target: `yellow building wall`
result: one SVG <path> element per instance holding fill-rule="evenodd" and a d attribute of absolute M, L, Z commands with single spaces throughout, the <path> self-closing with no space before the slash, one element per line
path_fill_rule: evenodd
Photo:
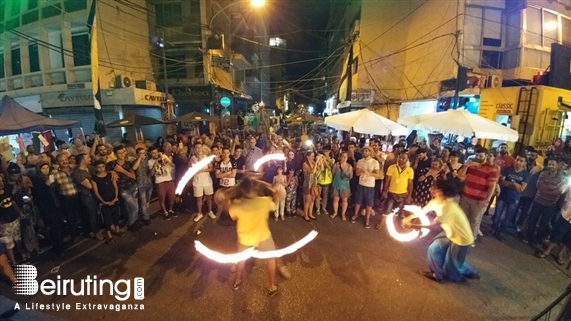
<path fill-rule="evenodd" d="M 151 58 L 151 53 L 160 57 L 160 53 L 151 50 L 151 38 L 155 35 L 150 35 L 146 17 L 136 10 L 125 5 L 110 6 L 98 3 L 97 10 L 98 45 L 100 86 L 104 89 L 111 88 L 115 81 L 115 76 L 121 75 L 130 77 L 134 80 L 154 80 Z M 134 4 L 144 7 L 148 6 L 144 0 L 132 0 Z"/>
<path fill-rule="evenodd" d="M 451 55 L 455 39 L 453 35 L 456 29 L 456 1 L 429 1 L 414 0 L 410 1 L 363 1 L 361 17 L 359 79 L 357 88 L 381 89 L 377 95 L 380 99 L 411 100 L 437 97 L 439 90 L 439 81 L 443 79 L 454 78 L 456 74 L 456 65 Z"/>

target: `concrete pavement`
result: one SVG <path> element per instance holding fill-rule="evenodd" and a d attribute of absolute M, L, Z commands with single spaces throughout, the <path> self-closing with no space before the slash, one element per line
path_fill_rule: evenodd
<path fill-rule="evenodd" d="M 384 230 L 364 229 L 362 223 L 353 224 L 321 215 L 309 224 L 298 217 L 270 223 L 277 246 L 288 246 L 315 228 L 320 233 L 314 241 L 299 251 L 284 258 L 293 276 L 291 280 L 277 279 L 286 286 L 283 292 L 272 298 L 267 297 L 265 290 L 266 278 L 263 261 L 249 262 L 243 288 L 234 292 L 231 287 L 233 275 L 229 266 L 213 262 L 196 253 L 192 243 L 197 238 L 211 248 L 226 252 L 234 252 L 236 243 L 235 228 L 220 226 L 208 218 L 203 220 L 199 237 L 195 232 L 199 225 L 193 222 L 191 214 L 183 214 L 169 221 L 154 217 L 151 225 L 136 233 L 129 233 L 111 246 L 94 240 L 84 240 L 66 251 L 60 259 L 45 253 L 38 264 L 38 280 L 56 277 L 50 271 L 55 265 L 60 267 L 58 274 L 63 278 L 80 278 L 90 275 L 114 280 L 145 277 L 145 298 L 141 301 L 130 299 L 126 303 L 144 303 L 144 311 L 76 310 L 56 311 L 41 311 L 56 317 L 75 320 L 321 320 L 527 320 L 544 308 L 563 291 L 570 282 L 569 271 L 556 265 L 551 258 L 541 260 L 534 257 L 532 248 L 510 237 L 503 242 L 485 236 L 469 256 L 469 262 L 480 271 L 482 279 L 459 284 L 435 283 L 420 276 L 419 271 L 426 269 L 425 255 L 429 238 L 402 244 L 394 240 Z M 2 294 L 21 303 L 68 303 L 75 307 L 75 303 L 122 303 L 109 296 L 16 296 L 2 283 L 0 290 Z"/>

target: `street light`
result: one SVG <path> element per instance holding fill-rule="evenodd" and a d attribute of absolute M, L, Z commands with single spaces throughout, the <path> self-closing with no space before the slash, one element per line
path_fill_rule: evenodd
<path fill-rule="evenodd" d="M 236 1 L 238 2 L 233 2 L 220 9 L 220 10 L 213 15 L 208 25 L 210 29 L 212 28 L 212 24 L 214 20 L 219 14 L 223 12 L 227 9 L 238 4 L 245 2 L 246 1 Z M 250 0 L 250 5 L 255 8 L 259 8 L 265 5 L 265 0 Z"/>

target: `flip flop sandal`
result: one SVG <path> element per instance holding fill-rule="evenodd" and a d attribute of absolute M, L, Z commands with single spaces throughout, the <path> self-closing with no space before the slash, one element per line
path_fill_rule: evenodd
<path fill-rule="evenodd" d="M 538 258 L 544 258 L 547 256 L 542 252 L 536 252 L 534 255 Z"/>
<path fill-rule="evenodd" d="M 555 260 L 557 263 L 557 264 L 561 266 L 565 264 L 565 261 L 564 260 L 559 258 L 555 258 Z"/>
<path fill-rule="evenodd" d="M 239 283 L 234 283 L 232 288 L 234 289 L 232 290 L 237 290 L 241 287 L 242 283 L 243 282 L 237 282 Z"/>
<path fill-rule="evenodd" d="M 268 291 L 268 295 L 269 297 L 273 297 L 279 293 L 284 289 L 284 286 L 282 285 L 278 285 L 276 289 L 272 291 Z"/>
<path fill-rule="evenodd" d="M 333 219 L 337 217 L 337 214 L 334 214 L 330 215 L 330 218 Z"/>

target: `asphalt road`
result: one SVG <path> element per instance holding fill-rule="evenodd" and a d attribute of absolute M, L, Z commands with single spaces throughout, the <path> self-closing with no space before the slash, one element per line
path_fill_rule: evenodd
<path fill-rule="evenodd" d="M 299 217 L 270 223 L 276 244 L 283 247 L 296 241 L 313 229 L 319 231 L 317 238 L 303 249 L 283 259 L 293 275 L 291 280 L 277 279 L 286 289 L 271 299 L 265 292 L 266 278 L 263 261 L 249 262 L 243 287 L 236 291 L 232 290 L 233 275 L 229 266 L 213 262 L 194 252 L 193 242 L 197 238 L 212 249 L 228 252 L 235 251 L 236 236 L 234 227 L 224 227 L 207 218 L 202 223 L 200 236 L 195 235 L 199 224 L 192 222 L 192 214 L 184 213 L 169 222 L 155 216 L 150 226 L 116 239 L 116 245 L 107 245 L 103 242 L 85 239 L 66 251 L 62 257 L 57 258 L 48 253 L 43 254 L 38 265 L 38 280 L 62 278 L 79 280 L 87 275 L 96 275 L 100 279 L 131 279 L 143 276 L 145 283 L 145 298 L 138 302 L 131 297 L 126 303 L 144 304 L 144 311 L 136 310 L 120 311 L 75 309 L 75 303 L 94 304 L 123 303 L 110 296 L 48 296 L 40 294 L 31 297 L 14 295 L 5 283 L 0 284 L 0 294 L 21 303 L 69 303 L 72 309 L 61 311 L 38 311 L 67 320 L 338 320 L 528 320 L 557 297 L 570 282 L 569 271 L 556 265 L 552 259 L 538 259 L 533 256 L 533 249 L 511 237 L 502 242 L 486 236 L 473 250 L 467 260 L 480 271 L 482 279 L 458 284 L 440 284 L 426 279 L 418 273 L 426 268 L 426 248 L 430 238 L 404 243 L 395 242 L 384 230 L 365 229 L 361 223 L 353 224 L 321 215 L 309 224 Z M 57 265 L 60 270 L 55 274 L 49 272 Z"/>

